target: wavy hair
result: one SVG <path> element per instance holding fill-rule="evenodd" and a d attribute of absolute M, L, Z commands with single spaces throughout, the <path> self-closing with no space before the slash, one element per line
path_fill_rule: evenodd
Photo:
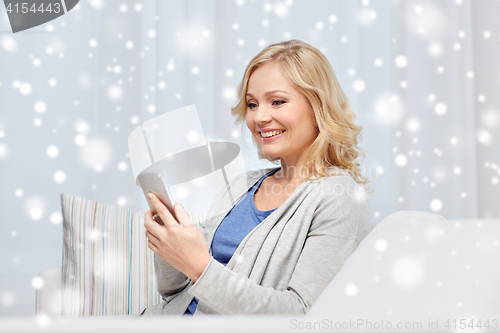
<path fill-rule="evenodd" d="M 307 150 L 305 167 L 308 173 L 317 174 L 316 179 L 335 175 L 343 171 L 347 171 L 357 183 L 361 185 L 367 193 L 374 192 L 364 185 L 369 182 L 361 173 L 361 165 L 356 161 L 358 157 L 365 158 L 364 152 L 357 146 L 361 139 L 361 126 L 355 124 L 356 117 L 345 94 L 342 89 L 328 60 L 318 49 L 304 42 L 295 39 L 269 45 L 252 59 L 247 66 L 242 80 L 238 87 L 237 94 L 237 103 L 231 109 L 231 115 L 236 116 L 235 125 L 245 121 L 247 112 L 246 96 L 250 77 L 257 68 L 265 63 L 274 62 L 278 64 L 282 73 L 298 91 L 305 95 L 314 115 L 319 132 L 315 140 Z M 278 157 L 268 157 L 263 154 L 258 143 L 252 134 L 253 143 L 257 147 L 259 158 L 275 163 L 281 159 Z M 336 166 L 333 173 L 328 171 L 331 166 Z"/>

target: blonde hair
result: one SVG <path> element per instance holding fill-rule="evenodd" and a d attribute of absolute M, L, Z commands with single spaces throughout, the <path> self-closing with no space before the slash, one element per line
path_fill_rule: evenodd
<path fill-rule="evenodd" d="M 299 40 L 290 40 L 270 45 L 254 57 L 248 65 L 237 91 L 237 104 L 231 108 L 231 114 L 236 117 L 235 124 L 245 122 L 247 110 L 246 96 L 250 77 L 257 68 L 265 63 L 274 62 L 278 64 L 283 75 L 288 78 L 294 87 L 305 95 L 314 114 L 319 132 L 316 138 L 307 151 L 305 167 L 307 171 L 318 175 L 317 179 L 335 175 L 344 170 L 348 172 L 358 184 L 362 185 L 366 192 L 373 192 L 364 185 L 369 182 L 361 173 L 360 164 L 355 160 L 360 156 L 364 158 L 364 152 L 358 147 L 358 143 L 361 139 L 361 126 L 355 124 L 355 114 L 351 108 L 348 99 L 340 86 L 333 70 L 327 58 L 316 48 Z M 259 159 L 266 159 L 274 163 L 281 159 L 277 157 L 268 157 L 263 154 L 253 135 L 252 136 L 253 141 L 258 150 Z M 334 172 L 327 172 L 327 167 L 336 166 L 341 169 Z"/>

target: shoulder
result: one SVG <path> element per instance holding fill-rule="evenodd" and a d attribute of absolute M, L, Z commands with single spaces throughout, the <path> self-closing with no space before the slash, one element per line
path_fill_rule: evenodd
<path fill-rule="evenodd" d="M 358 238 L 360 233 L 365 234 L 372 228 L 371 211 L 368 197 L 364 188 L 355 181 L 349 173 L 344 171 L 336 175 L 327 177 L 323 177 L 317 180 L 318 184 L 310 193 L 310 202 L 314 204 L 314 214 L 311 223 L 311 231 L 321 232 L 325 232 L 334 236 L 346 238 Z"/>
<path fill-rule="evenodd" d="M 351 175 L 346 171 L 341 171 L 336 174 L 326 177 L 322 177 L 312 181 L 313 182 L 317 182 L 317 187 L 312 191 L 314 195 L 326 199 L 335 197 L 336 198 L 343 198 L 346 200 L 351 200 L 358 201 L 366 196 L 366 192 L 363 186 L 357 183 Z"/>

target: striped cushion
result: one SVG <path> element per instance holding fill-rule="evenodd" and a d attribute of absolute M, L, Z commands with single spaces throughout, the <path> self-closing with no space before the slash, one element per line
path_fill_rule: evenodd
<path fill-rule="evenodd" d="M 63 316 L 94 316 L 138 314 L 146 307 L 160 302 L 160 297 L 157 292 L 153 264 L 153 253 L 147 246 L 144 223 L 145 211 L 134 212 L 123 207 L 108 205 L 68 194 L 61 194 L 63 217 L 63 235 L 62 292 Z"/>

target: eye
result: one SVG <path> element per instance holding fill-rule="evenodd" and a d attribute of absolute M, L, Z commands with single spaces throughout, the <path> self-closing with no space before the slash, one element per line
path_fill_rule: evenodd
<path fill-rule="evenodd" d="M 278 106 L 282 105 L 286 103 L 286 101 L 282 100 L 273 100 L 273 105 L 277 105 Z"/>
<path fill-rule="evenodd" d="M 247 106 L 247 108 L 252 109 L 256 108 L 257 106 L 257 104 L 255 103 L 248 103 Z"/>

